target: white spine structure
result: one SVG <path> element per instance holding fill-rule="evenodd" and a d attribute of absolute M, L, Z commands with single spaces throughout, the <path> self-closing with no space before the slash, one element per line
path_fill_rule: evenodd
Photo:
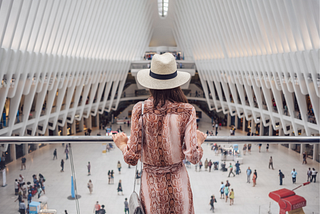
<path fill-rule="evenodd" d="M 268 126 L 272 125 L 274 130 L 282 129 L 283 134 L 289 134 L 293 132 L 297 135 L 302 132 L 307 136 L 319 134 L 320 126 L 320 92 L 319 49 L 320 45 L 319 36 L 319 0 L 313 0 L 298 1 L 292 0 L 205 0 L 201 1 L 185 0 L 176 0 L 175 5 L 175 22 L 174 33 L 177 43 L 185 54 L 194 58 L 195 62 L 207 100 L 210 109 L 218 111 L 249 120 Z M 310 116 L 307 111 L 313 111 Z"/>
<path fill-rule="evenodd" d="M 0 81 L 0 108 L 6 114 L 1 114 L 1 122 L 6 125 L 0 129 L 0 136 L 11 136 L 12 134 L 25 135 L 28 129 L 30 135 L 43 134 L 47 128 L 53 130 L 58 126 L 64 126 L 66 122 L 71 122 L 117 108 L 131 62 L 138 56 L 142 56 L 148 44 L 152 32 L 151 5 L 148 0 L 131 1 L 79 0 L 5 0 L 0 2 Z M 35 109 L 31 108 L 35 102 Z M 23 98 L 23 106 L 20 104 Z"/>

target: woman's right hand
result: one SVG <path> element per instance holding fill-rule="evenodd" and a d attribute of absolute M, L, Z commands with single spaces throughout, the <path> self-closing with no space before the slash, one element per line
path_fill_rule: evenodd
<path fill-rule="evenodd" d="M 114 135 L 112 135 L 113 140 L 118 148 L 121 150 L 127 145 L 128 138 L 126 134 L 122 132 Z"/>
<path fill-rule="evenodd" d="M 201 146 L 203 142 L 204 142 L 207 137 L 207 134 L 204 133 L 198 130 L 196 130 L 197 134 L 197 139 L 199 146 Z"/>

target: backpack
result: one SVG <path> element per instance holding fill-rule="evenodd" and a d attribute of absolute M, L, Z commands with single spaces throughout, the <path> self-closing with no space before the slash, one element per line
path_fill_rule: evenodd
<path fill-rule="evenodd" d="M 282 172 L 281 177 L 284 178 L 285 178 L 285 176 Z"/>

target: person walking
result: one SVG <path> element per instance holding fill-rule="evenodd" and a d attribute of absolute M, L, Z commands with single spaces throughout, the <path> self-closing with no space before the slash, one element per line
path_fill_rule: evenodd
<path fill-rule="evenodd" d="M 257 172 L 255 168 L 253 175 L 254 174 L 256 176 L 255 179 L 255 186 L 256 184 L 257 179 L 258 175 L 257 177 Z"/>
<path fill-rule="evenodd" d="M 119 196 L 119 192 L 121 192 L 123 196 L 123 191 L 122 187 L 121 178 L 119 181 L 117 191 Z"/>
<path fill-rule="evenodd" d="M 205 170 L 206 172 L 208 167 L 208 162 L 207 157 L 204 164 Z"/>
<path fill-rule="evenodd" d="M 307 172 L 307 182 L 311 181 L 312 173 L 312 171 L 310 167 Z"/>
<path fill-rule="evenodd" d="M 261 148 L 262 144 L 258 144 L 259 148 L 259 154 L 261 152 Z"/>
<path fill-rule="evenodd" d="M 111 173 L 109 169 L 108 174 L 108 184 L 110 184 L 111 178 Z"/>
<path fill-rule="evenodd" d="M 15 189 L 15 195 L 18 195 L 19 188 L 19 184 L 17 179 L 15 179 L 14 187 Z"/>
<path fill-rule="evenodd" d="M 57 159 L 57 149 L 55 149 L 53 153 L 53 160 L 56 159 Z"/>
<path fill-rule="evenodd" d="M 61 168 L 61 172 L 64 172 L 64 161 L 65 160 L 61 159 L 61 163 L 60 164 Z"/>
<path fill-rule="evenodd" d="M 232 173 L 235 178 L 235 174 L 233 172 L 233 168 L 232 163 L 230 163 L 229 168 L 229 173 L 228 177 L 230 177 L 230 173 L 231 175 Z"/>
<path fill-rule="evenodd" d="M 229 186 L 225 186 L 224 188 L 225 198 L 225 202 L 229 201 L 228 200 L 229 190 Z"/>
<path fill-rule="evenodd" d="M 252 171 L 249 166 L 247 170 L 246 169 L 247 179 L 247 183 L 250 183 L 250 179 L 252 172 Z"/>
<path fill-rule="evenodd" d="M 88 172 L 88 176 L 91 175 L 91 165 L 89 161 L 87 167 Z"/>
<path fill-rule="evenodd" d="M 24 157 L 22 157 L 21 162 L 21 170 L 25 169 L 24 170 L 27 168 L 26 167 L 26 158 Z"/>
<path fill-rule="evenodd" d="M 311 183 L 313 180 L 315 184 L 316 182 L 316 177 L 318 172 L 314 169 L 316 168 L 312 168 L 312 177 L 310 181 Z"/>
<path fill-rule="evenodd" d="M 273 170 L 274 170 L 273 165 L 273 161 L 272 156 L 270 156 L 269 163 L 269 170 L 271 165 L 272 169 Z"/>
<path fill-rule="evenodd" d="M 251 153 L 251 144 L 248 144 L 248 153 Z"/>
<path fill-rule="evenodd" d="M 127 214 L 128 213 L 129 214 L 129 206 L 127 199 L 128 198 L 125 198 L 124 205 L 124 210 L 125 214 Z"/>
<path fill-rule="evenodd" d="M 296 183 L 296 179 L 297 173 L 295 170 L 294 168 L 292 172 L 291 171 L 292 179 L 293 184 Z"/>
<path fill-rule="evenodd" d="M 131 134 L 129 140 L 124 132 L 112 136 L 118 148 L 123 152 L 125 162 L 132 165 L 136 165 L 141 156 L 141 147 L 143 151 L 142 163 L 144 164 L 141 183 L 145 186 L 141 189 L 141 202 L 144 206 L 146 213 L 175 213 L 177 209 L 181 213 L 194 213 L 193 200 L 191 187 L 187 171 L 183 163 L 183 159 L 187 158 L 193 165 L 200 161 L 203 155 L 203 151 L 201 146 L 207 136 L 204 133 L 196 130 L 197 125 L 195 108 L 189 104 L 180 86 L 184 84 L 190 80 L 190 74 L 177 71 L 176 63 L 175 59 L 171 53 L 166 53 L 162 55 L 155 54 L 152 59 L 151 68 L 139 71 L 137 75 L 137 81 L 144 87 L 149 89 L 151 96 L 148 100 L 136 104 L 133 108 L 131 119 Z M 163 195 L 158 194 L 154 194 L 157 187 L 167 189 Z M 142 132 L 143 140 L 143 145 L 141 145 L 141 126 L 143 122 L 145 131 Z M 144 102 L 144 111 L 141 110 Z"/>
<path fill-rule="evenodd" d="M 111 170 L 111 183 L 114 184 L 114 172 L 115 171 Z"/>
<path fill-rule="evenodd" d="M 210 159 L 208 163 L 209 171 L 210 173 L 211 171 L 212 165 L 212 161 Z"/>
<path fill-rule="evenodd" d="M 220 191 L 220 195 L 221 193 L 220 198 L 220 199 L 224 199 L 224 190 L 225 186 L 223 182 L 221 182 Z"/>
<path fill-rule="evenodd" d="M 281 170 L 279 170 L 279 173 L 280 185 L 284 184 L 283 183 L 283 178 L 285 177 L 283 173 L 282 174 Z"/>
<path fill-rule="evenodd" d="M 230 206 L 234 204 L 234 191 L 232 187 L 231 190 L 229 194 L 230 202 Z"/>
<path fill-rule="evenodd" d="M 68 147 L 66 144 L 65 152 L 66 156 L 66 160 L 68 160 L 68 156 L 69 152 Z"/>
<path fill-rule="evenodd" d="M 256 174 L 253 174 L 253 178 L 252 179 L 253 183 L 253 187 L 255 187 L 256 183 L 256 177 L 257 179 Z"/>
<path fill-rule="evenodd" d="M 200 159 L 199 166 L 199 172 L 200 172 L 203 165 L 202 161 Z"/>
<path fill-rule="evenodd" d="M 238 160 L 236 164 L 235 163 L 236 169 L 236 173 L 238 176 L 241 172 L 240 168 L 240 164 Z"/>
<path fill-rule="evenodd" d="M 99 210 L 99 214 L 106 214 L 106 212 L 104 208 L 106 207 L 103 205 L 101 205 L 101 209 Z"/>
<path fill-rule="evenodd" d="M 118 161 L 117 166 L 119 174 L 121 174 L 121 167 L 122 169 L 120 161 Z"/>
<path fill-rule="evenodd" d="M 307 152 L 304 152 L 303 155 L 303 160 L 302 164 L 307 164 Z"/>
<path fill-rule="evenodd" d="M 269 150 L 269 144 L 267 144 L 266 147 L 266 152 L 270 151 Z"/>
<path fill-rule="evenodd" d="M 20 214 L 25 214 L 26 212 L 26 206 L 23 199 L 22 201 L 21 199 L 21 202 L 19 202 L 19 210 Z"/>
<path fill-rule="evenodd" d="M 99 212 L 101 207 L 98 201 L 97 201 L 95 205 L 94 206 L 94 210 L 95 214 L 101 214 Z"/>
<path fill-rule="evenodd" d="M 91 180 L 89 180 L 89 182 L 87 184 L 87 188 L 89 189 L 90 195 L 92 194 L 93 190 L 93 184 Z"/>
<path fill-rule="evenodd" d="M 243 149 L 243 154 L 246 155 L 247 146 L 248 145 L 244 144 Z"/>
<path fill-rule="evenodd" d="M 210 200 L 209 205 L 211 206 L 210 211 L 214 212 L 214 203 L 216 203 L 217 202 L 214 195 L 212 195 Z"/>

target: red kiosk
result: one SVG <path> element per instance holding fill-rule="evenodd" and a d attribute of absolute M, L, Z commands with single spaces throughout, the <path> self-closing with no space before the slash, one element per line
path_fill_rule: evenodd
<path fill-rule="evenodd" d="M 278 202 L 280 209 L 280 214 L 286 214 L 287 210 L 290 214 L 305 214 L 302 208 L 306 206 L 306 199 L 301 196 L 295 194 L 294 190 L 302 186 L 304 186 L 310 183 L 311 182 L 307 182 L 292 190 L 289 190 L 285 188 L 271 192 L 269 193 L 269 197 L 275 201 Z"/>

